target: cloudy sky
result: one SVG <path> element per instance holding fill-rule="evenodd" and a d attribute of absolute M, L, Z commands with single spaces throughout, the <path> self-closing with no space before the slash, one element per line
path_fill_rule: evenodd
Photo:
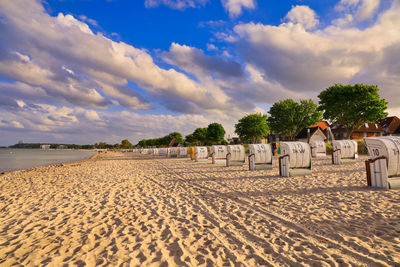
<path fill-rule="evenodd" d="M 237 119 L 252 112 L 266 112 L 275 101 L 290 98 L 299 99 L 312 98 L 315 102 L 320 91 L 336 83 L 351 83 L 360 82 L 379 85 L 381 96 L 389 101 L 389 114 L 400 116 L 400 0 L 295 0 L 289 1 L 241 0 L 31 0 L 0 0 L 0 145 L 9 145 L 18 142 L 93 143 L 102 141 L 117 143 L 126 138 L 135 143 L 140 139 L 158 137 L 177 130 L 185 135 L 212 122 L 221 122 L 231 136 Z"/>

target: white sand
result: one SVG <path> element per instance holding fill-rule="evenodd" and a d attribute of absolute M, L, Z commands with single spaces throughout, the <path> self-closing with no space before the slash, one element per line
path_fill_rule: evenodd
<path fill-rule="evenodd" d="M 108 153 L 88 161 L 57 166 L 41 167 L 25 171 L 16 171 L 0 176 L 0 265 L 7 266 L 18 264 L 26 266 L 40 265 L 61 266 L 65 264 L 87 265 L 158 266 L 255 266 L 260 265 L 277 266 L 316 265 L 395 266 L 400 260 L 400 191 L 366 188 L 364 157 L 352 165 L 332 166 L 329 158 L 314 160 L 313 176 L 284 178 L 278 176 L 278 169 L 249 172 L 248 166 L 227 168 L 206 163 L 196 163 L 188 159 L 153 159 L 149 156 L 117 153 Z"/>

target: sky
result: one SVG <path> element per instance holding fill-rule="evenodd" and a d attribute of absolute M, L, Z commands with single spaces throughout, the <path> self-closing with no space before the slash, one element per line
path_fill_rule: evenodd
<path fill-rule="evenodd" d="M 400 116 L 400 0 L 295 0 L 289 1 L 243 0 L 0 0 L 0 145 L 10 145 L 22 140 L 26 143 L 60 143 L 93 144 L 97 142 L 119 143 L 126 138 L 136 144 L 140 139 L 160 137 L 174 131 L 187 135 L 198 127 L 204 127 L 213 122 L 221 123 L 227 131 L 227 137 L 235 136 L 234 125 L 241 117 L 254 112 L 267 113 L 274 102 L 290 98 L 297 100 L 311 98 L 318 104 L 318 93 L 336 83 L 350 84 L 361 83 L 378 85 L 381 97 L 388 100 L 388 114 Z"/>

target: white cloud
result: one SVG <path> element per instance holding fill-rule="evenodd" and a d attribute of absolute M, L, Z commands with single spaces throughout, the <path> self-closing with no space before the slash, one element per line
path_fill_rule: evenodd
<path fill-rule="evenodd" d="M 230 17 L 237 17 L 242 14 L 244 8 L 245 9 L 253 9 L 256 7 L 256 3 L 255 0 L 222 0 L 222 3 L 226 11 L 228 12 Z"/>
<path fill-rule="evenodd" d="M 195 8 L 203 6 L 209 1 L 207 0 L 145 0 L 145 7 L 149 8 L 153 8 L 157 7 L 161 5 L 164 5 L 170 8 L 180 10 L 184 10 L 188 8 Z"/>
<path fill-rule="evenodd" d="M 117 143 L 126 138 L 135 143 L 144 138 L 153 138 L 162 136 L 174 131 L 178 131 L 185 135 L 191 132 L 197 127 L 206 127 L 211 121 L 203 116 L 199 115 L 180 115 L 176 116 L 168 115 L 143 115 L 129 111 L 115 112 L 98 111 L 81 108 L 72 108 L 63 106 L 59 107 L 51 105 L 44 105 L 41 104 L 33 106 L 28 105 L 11 110 L 0 108 L 0 128 L 2 132 L 2 138 L 1 142 L 11 144 L 21 139 L 27 142 L 43 142 L 76 143 L 88 143 L 93 144 L 94 142 L 105 141 L 109 143 Z"/>
<path fill-rule="evenodd" d="M 244 73 L 239 63 L 233 61 L 229 61 L 218 56 L 214 57 L 209 56 L 205 55 L 203 51 L 197 48 L 192 47 L 185 45 L 180 45 L 172 42 L 169 52 L 164 53 L 164 59 L 171 64 L 177 65 L 184 70 L 191 73 L 195 75 L 200 79 L 204 78 L 204 76 L 233 77 L 243 77 Z"/>
<path fill-rule="evenodd" d="M 209 0 L 145 0 L 145 7 L 150 8 L 155 8 L 161 6 L 159 5 L 164 5 L 172 9 L 180 10 L 184 10 L 188 8 L 197 8 L 205 6 Z M 256 6 L 256 0 L 221 0 L 222 4 L 224 8 L 228 13 L 231 18 L 237 17 L 243 13 L 243 9 L 254 9 Z"/>
<path fill-rule="evenodd" d="M 71 15 L 68 14 L 64 16 L 62 13 L 59 13 L 57 17 L 57 21 L 61 27 L 65 27 L 69 28 L 78 27 L 81 32 L 86 33 L 90 35 L 93 35 L 93 33 L 87 24 L 80 21 L 76 19 Z"/>
<path fill-rule="evenodd" d="M 20 100 L 16 100 L 17 105 L 22 108 L 22 107 L 26 106 L 25 105 L 24 101 Z"/>
<path fill-rule="evenodd" d="M 312 9 L 307 6 L 301 6 L 297 5 L 299 6 L 293 6 L 292 8 L 285 17 L 286 20 L 290 22 L 295 23 L 302 25 L 306 29 L 312 29 L 316 27 L 319 22 L 317 18 L 316 13 Z"/>
<path fill-rule="evenodd" d="M 207 43 L 206 46 L 207 46 L 207 50 L 210 51 L 217 51 L 218 50 L 218 46 L 217 48 L 214 44 Z"/>
<path fill-rule="evenodd" d="M 84 15 L 80 15 L 79 18 L 82 21 L 84 21 L 94 26 L 98 26 L 98 22 L 96 20 L 89 18 L 88 17 Z"/>
<path fill-rule="evenodd" d="M 101 121 L 101 120 L 97 112 L 93 110 L 86 110 L 85 112 L 85 116 L 88 120 L 93 121 Z"/>
<path fill-rule="evenodd" d="M 374 24 L 364 29 L 350 28 L 344 28 L 330 25 L 322 29 L 311 32 L 299 24 L 286 23 L 276 26 L 250 23 L 237 25 L 234 30 L 237 35 L 239 51 L 247 63 L 256 66 L 262 73 L 265 80 L 278 84 L 290 92 L 303 94 L 303 98 L 312 97 L 316 100 L 320 91 L 336 83 L 350 83 L 361 82 L 371 84 L 377 84 L 381 90 L 381 95 L 388 100 L 390 107 L 397 106 L 400 101 L 398 90 L 400 82 L 400 58 L 396 55 L 400 55 L 400 1 L 394 1 L 391 7 L 380 15 Z M 283 96 L 288 94 L 282 91 Z"/>
<path fill-rule="evenodd" d="M 149 97 L 186 104 L 178 107 L 172 103 L 164 103 L 167 107 L 175 111 L 192 113 L 209 112 L 222 109 L 226 105 L 227 95 L 219 88 L 209 84 L 202 84 L 173 69 L 163 69 L 155 64 L 152 57 L 143 49 L 138 49 L 128 44 L 121 42 L 115 42 L 107 38 L 100 33 L 93 33 L 89 26 L 70 15 L 59 14 L 56 18 L 49 16 L 39 2 L 35 1 L 22 0 L 20 1 L 1 1 L 0 6 L 0 14 L 3 18 L 1 23 L 6 23 L 7 27 L 1 27 L 0 39 L 5 46 L 4 56 L 0 57 L 0 74 L 10 80 L 22 82 L 31 86 L 41 88 L 45 91 L 46 95 L 59 97 L 75 105 L 87 107 L 104 108 L 115 103 L 133 110 L 151 108 L 146 100 L 133 90 L 127 87 L 129 80 L 145 90 Z M 22 61 L 20 57 L 14 58 L 9 55 L 16 52 L 30 56 L 30 62 Z"/>
<path fill-rule="evenodd" d="M 12 54 L 14 54 L 19 60 L 20 61 L 24 63 L 28 63 L 30 60 L 29 56 L 22 54 L 16 51 L 12 52 Z"/>
<path fill-rule="evenodd" d="M 343 17 L 337 19 L 332 23 L 342 26 L 350 26 L 357 22 L 361 22 L 371 18 L 375 15 L 380 5 L 381 0 L 342 0 L 335 6 L 335 10 L 336 10 L 345 14 Z"/>
<path fill-rule="evenodd" d="M 375 6 L 368 2 L 369 8 L 361 8 L 365 2 L 360 0 L 342 1 L 343 9 L 336 7 L 341 17 L 328 26 L 320 25 L 314 11 L 304 6 L 294 6 L 283 19 L 285 23 L 275 26 L 252 23 L 239 23 L 232 31 L 226 28 L 225 22 L 219 21 L 207 24 L 213 29 L 225 30 L 217 34 L 219 50 L 209 43 L 207 48 L 221 55 L 210 56 L 201 49 L 188 45 L 172 43 L 169 50 L 157 54 L 173 67 L 162 68 L 148 51 L 122 42 L 116 42 L 92 30 L 84 21 L 89 22 L 86 18 L 77 19 L 70 15 L 59 14 L 56 18 L 47 14 L 40 2 L 24 0 L 16 1 L 0 1 L 0 76 L 11 82 L 0 81 L 0 128 L 3 140 L 28 140 L 27 136 L 39 142 L 45 141 L 93 143 L 100 140 L 115 143 L 127 138 L 134 142 L 144 138 L 158 137 L 176 130 L 186 134 L 215 121 L 222 123 L 229 134 L 233 135 L 233 126 L 237 119 L 250 112 L 262 111 L 274 102 L 290 97 L 295 99 L 316 97 L 320 91 L 335 83 L 351 83 L 360 82 L 379 85 L 382 96 L 389 100 L 391 114 L 399 112 L 400 55 L 400 2 L 395 0 L 392 6 L 377 16 Z M 170 110 L 190 115 L 146 115 L 124 110 L 151 109 L 150 103 L 154 105 L 162 105 Z M 238 9 L 226 9 L 237 17 L 246 5 L 237 4 Z M 355 26 L 365 17 L 368 13 L 370 21 L 360 29 Z M 119 105 L 119 112 L 106 110 L 111 105 Z M 130 88 L 130 84 L 141 88 L 140 93 Z M 80 133 L 85 129 L 85 137 Z"/>

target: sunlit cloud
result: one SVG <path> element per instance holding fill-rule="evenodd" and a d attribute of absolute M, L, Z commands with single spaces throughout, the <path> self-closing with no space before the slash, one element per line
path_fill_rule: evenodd
<path fill-rule="evenodd" d="M 215 121 L 224 124 L 228 134 L 232 135 L 235 122 L 245 114 L 263 111 L 275 102 L 289 97 L 295 99 L 312 98 L 316 101 L 320 91 L 336 83 L 351 83 L 360 82 L 379 85 L 382 96 L 388 100 L 390 114 L 398 114 L 400 106 L 400 15 L 400 4 L 397 0 L 382 8 L 382 1 L 354 0 L 337 1 L 333 16 L 328 22 L 309 6 L 297 5 L 288 10 L 277 25 L 270 25 L 257 22 L 235 22 L 245 10 L 257 9 L 257 1 L 222 1 L 222 6 L 230 17 L 225 20 L 211 20 L 195 23 L 197 29 L 210 32 L 211 38 L 195 45 L 190 42 L 170 41 L 169 48 L 152 50 L 109 38 L 119 34 L 96 32 L 97 28 L 101 27 L 101 21 L 93 21 L 85 15 L 76 16 L 61 13 L 51 16 L 43 6 L 41 1 L 23 0 L 15 1 L 0 1 L 0 128 L 3 140 L 16 140 L 29 136 L 36 141 L 42 138 L 79 143 L 93 143 L 97 141 L 117 142 L 128 137 L 133 143 L 142 138 L 159 137 L 175 130 L 186 134 Z M 161 5 L 180 10 L 207 6 L 208 1 L 160 1 L 146 1 L 146 7 L 156 7 Z"/>

